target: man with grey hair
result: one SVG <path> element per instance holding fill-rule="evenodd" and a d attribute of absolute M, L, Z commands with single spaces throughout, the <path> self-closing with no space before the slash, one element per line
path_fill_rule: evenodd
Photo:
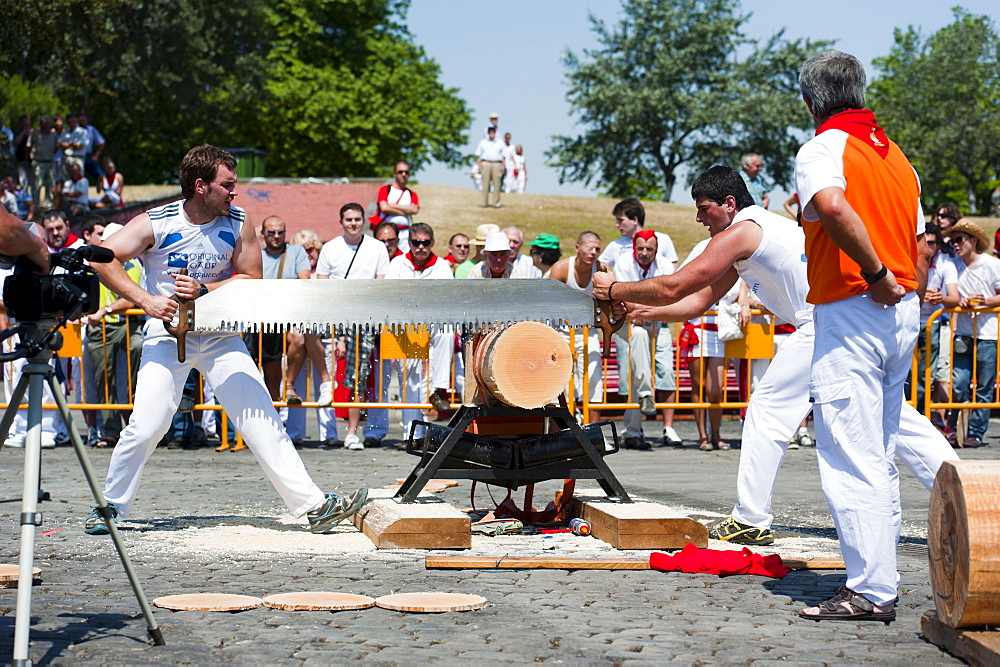
<path fill-rule="evenodd" d="M 534 264 L 532 260 L 529 256 L 521 254 L 520 250 L 523 245 L 523 233 L 518 227 L 513 225 L 507 227 L 502 230 L 507 237 L 511 252 L 509 258 L 509 262 L 512 268 L 514 274 L 520 275 L 530 278 L 542 278 L 542 272 Z"/>
<path fill-rule="evenodd" d="M 822 484 L 840 540 L 848 579 L 829 601 L 799 611 L 800 617 L 816 620 L 895 620 L 898 579 L 896 549 L 900 529 L 899 490 L 894 458 L 903 400 L 903 384 L 909 372 L 917 336 L 920 303 L 916 292 L 926 278 L 927 254 L 918 178 L 906 157 L 875 122 L 874 114 L 865 108 L 865 73 L 862 64 L 849 54 L 833 51 L 811 57 L 800 70 L 799 80 L 803 98 L 818 126 L 816 135 L 799 150 L 795 163 L 795 185 L 800 202 L 809 288 L 807 300 L 814 304 L 815 339 L 809 388 L 817 432 L 817 451 Z"/>
<path fill-rule="evenodd" d="M 753 198 L 756 205 L 760 206 L 767 209 L 769 205 L 769 198 L 766 185 L 761 173 L 763 166 L 763 162 L 761 156 L 755 153 L 747 153 L 742 156 L 741 161 L 742 168 L 740 174 L 747 185 L 748 190 Z"/>

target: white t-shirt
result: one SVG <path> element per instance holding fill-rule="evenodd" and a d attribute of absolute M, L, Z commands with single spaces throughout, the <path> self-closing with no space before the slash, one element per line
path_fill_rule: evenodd
<path fill-rule="evenodd" d="M 541 278 L 542 274 L 541 270 L 534 266 L 533 261 L 530 256 L 519 254 L 515 256 L 515 261 L 511 263 L 514 269 L 514 274 L 530 278 Z"/>
<path fill-rule="evenodd" d="M 80 194 L 74 197 L 67 197 L 67 199 L 89 209 L 89 182 L 85 177 L 81 177 L 78 181 L 74 181 L 68 178 L 64 181 L 62 189 L 64 193 L 79 191 Z"/>
<path fill-rule="evenodd" d="M 926 290 L 931 291 L 937 291 L 945 294 L 947 285 L 958 284 L 958 271 L 954 258 L 942 253 L 935 253 L 932 262 L 928 269 Z M 941 308 L 940 304 L 921 303 L 920 319 L 921 325 L 925 325 L 930 315 Z M 965 264 L 959 259 L 959 263 Z"/>
<path fill-rule="evenodd" d="M 371 237 L 363 236 L 360 243 L 355 246 L 347 244 L 342 235 L 325 244 L 321 250 L 316 269 L 317 275 L 325 275 L 332 279 L 372 279 L 386 274 L 389 267 L 389 259 L 384 244 Z"/>
<path fill-rule="evenodd" d="M 631 255 L 633 247 L 632 239 L 623 236 L 608 244 L 598 259 L 609 267 L 613 268 L 619 256 L 624 255 Z M 658 244 L 658 255 L 664 257 L 668 262 L 675 263 L 679 260 L 671 239 L 667 234 L 660 232 L 655 233 Z"/>
<path fill-rule="evenodd" d="M 988 297 L 997 294 L 1000 289 L 1000 260 L 987 254 L 982 254 L 974 264 L 966 267 L 963 261 L 958 263 L 958 287 L 960 295 L 967 298 L 979 294 Z M 998 326 L 996 314 L 986 314 L 958 313 L 956 321 L 956 334 L 970 336 L 983 340 L 997 340 Z M 979 331 L 974 331 L 974 326 Z"/>

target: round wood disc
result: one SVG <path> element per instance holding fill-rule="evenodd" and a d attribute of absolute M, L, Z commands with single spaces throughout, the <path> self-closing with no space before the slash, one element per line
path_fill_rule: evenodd
<path fill-rule="evenodd" d="M 16 564 L 0 564 L 0 582 L 16 582 L 18 579 L 19 566 Z M 32 571 L 32 577 L 37 578 L 41 573 L 41 569 L 33 566 Z"/>
<path fill-rule="evenodd" d="M 251 596 L 228 594 L 182 594 L 156 598 L 151 602 L 156 606 L 168 609 L 181 611 L 186 610 L 209 611 L 239 611 L 257 608 L 264 603 L 263 599 Z"/>
<path fill-rule="evenodd" d="M 332 592 L 296 592 L 270 595 L 263 600 L 264 605 L 271 608 L 293 611 L 333 611 L 366 609 L 375 606 L 375 599 L 367 596 L 353 594 Z"/>
<path fill-rule="evenodd" d="M 454 611 L 468 611 L 483 608 L 487 602 L 486 598 L 476 595 L 445 593 L 422 592 L 420 593 L 404 593 L 381 596 L 374 601 L 376 605 L 385 609 L 410 612 L 435 613 Z"/>
<path fill-rule="evenodd" d="M 474 375 L 492 395 L 507 405 L 530 409 L 542 407 L 565 389 L 573 368 L 573 355 L 562 335 L 547 325 L 537 322 L 519 322 L 501 330 L 494 331 L 481 341 L 475 357 Z"/>

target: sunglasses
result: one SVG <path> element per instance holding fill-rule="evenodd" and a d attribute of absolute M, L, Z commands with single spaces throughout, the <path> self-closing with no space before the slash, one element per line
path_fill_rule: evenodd
<path fill-rule="evenodd" d="M 453 247 L 461 249 L 466 249 L 470 248 L 470 244 L 454 244 L 454 246 Z"/>
<path fill-rule="evenodd" d="M 391 238 L 383 239 L 378 239 L 385 244 L 397 243 L 399 239 L 397 238 L 399 237 L 395 237 Z"/>
<path fill-rule="evenodd" d="M 409 242 L 411 246 L 422 247 L 428 247 L 434 242 L 430 239 L 414 239 L 410 238 Z"/>
<path fill-rule="evenodd" d="M 268 236 L 282 236 L 286 234 L 286 231 L 282 230 L 283 231 L 275 231 L 269 230 L 264 233 Z"/>
<path fill-rule="evenodd" d="M 953 236 L 951 240 L 953 245 L 955 245 L 966 242 L 966 241 L 971 242 L 973 241 L 972 237 L 957 235 L 958 236 Z"/>
<path fill-rule="evenodd" d="M 938 213 L 937 216 L 940 219 L 951 219 L 950 215 L 946 213 Z"/>
<path fill-rule="evenodd" d="M 410 171 L 408 170 L 399 170 L 395 172 L 396 174 L 409 175 Z"/>

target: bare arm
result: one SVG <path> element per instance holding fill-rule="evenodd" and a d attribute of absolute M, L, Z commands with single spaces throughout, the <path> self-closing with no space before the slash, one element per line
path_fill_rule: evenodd
<path fill-rule="evenodd" d="M 416 215 L 419 211 L 420 207 L 416 204 L 410 204 L 406 205 L 397 203 L 395 204 L 391 204 L 387 201 L 378 201 L 378 207 L 381 212 L 396 215 L 404 215 L 409 216 Z"/>
<path fill-rule="evenodd" d="M 750 221 L 744 221 L 714 236 L 703 253 L 674 274 L 629 283 L 617 282 L 614 286 L 612 296 L 614 300 L 653 305 L 670 305 L 683 298 L 715 283 L 732 271 L 734 262 L 750 256 L 759 245 L 762 233 L 758 225 Z M 594 297 L 607 300 L 609 286 L 615 281 L 613 275 L 597 273 L 594 278 Z"/>
<path fill-rule="evenodd" d="M 565 258 L 557 261 L 551 268 L 549 274 L 549 278 L 555 279 L 566 284 L 568 282 L 569 258 Z"/>
<path fill-rule="evenodd" d="M 10 256 L 23 256 L 36 265 L 41 273 L 47 273 L 50 267 L 49 251 L 43 239 L 30 231 L 24 222 L 0 207 L 0 252 Z"/>
<path fill-rule="evenodd" d="M 152 296 L 132 280 L 123 267 L 123 263 L 134 258 L 151 246 L 155 240 L 151 220 L 144 212 L 132 220 L 117 233 L 101 245 L 115 251 L 115 261 L 93 265 L 101 280 L 112 292 L 142 308 L 149 316 L 169 322 L 177 311 L 177 303 L 167 296 Z"/>
<path fill-rule="evenodd" d="M 307 269 L 306 270 L 298 271 L 296 277 L 299 279 L 307 280 L 311 278 L 311 270 Z"/>
<path fill-rule="evenodd" d="M 797 217 L 796 216 L 796 212 L 792 207 L 796 200 L 796 196 L 797 195 L 793 194 L 784 201 L 783 206 L 784 210 L 793 218 Z"/>
<path fill-rule="evenodd" d="M 922 234 L 917 237 L 917 260 L 915 265 L 917 282 L 917 295 L 922 301 L 925 295 L 931 252 L 930 247 L 927 245 L 925 235 Z"/>
<path fill-rule="evenodd" d="M 702 315 L 724 296 L 735 283 L 739 276 L 734 269 L 730 268 L 731 275 L 727 275 L 722 279 L 691 294 L 670 305 L 660 306 L 636 305 L 630 312 L 630 318 L 636 318 L 669 322 L 683 322 Z"/>
<path fill-rule="evenodd" d="M 812 204 L 819 216 L 823 228 L 838 247 L 852 260 L 859 265 L 862 272 L 869 275 L 878 273 L 884 265 L 875 251 L 863 222 L 847 201 L 843 189 L 836 187 L 829 187 L 818 192 L 812 199 Z M 898 285 L 893 274 L 889 271 L 885 277 L 868 288 L 875 302 L 886 305 L 896 305 L 905 294 L 904 288 Z"/>

